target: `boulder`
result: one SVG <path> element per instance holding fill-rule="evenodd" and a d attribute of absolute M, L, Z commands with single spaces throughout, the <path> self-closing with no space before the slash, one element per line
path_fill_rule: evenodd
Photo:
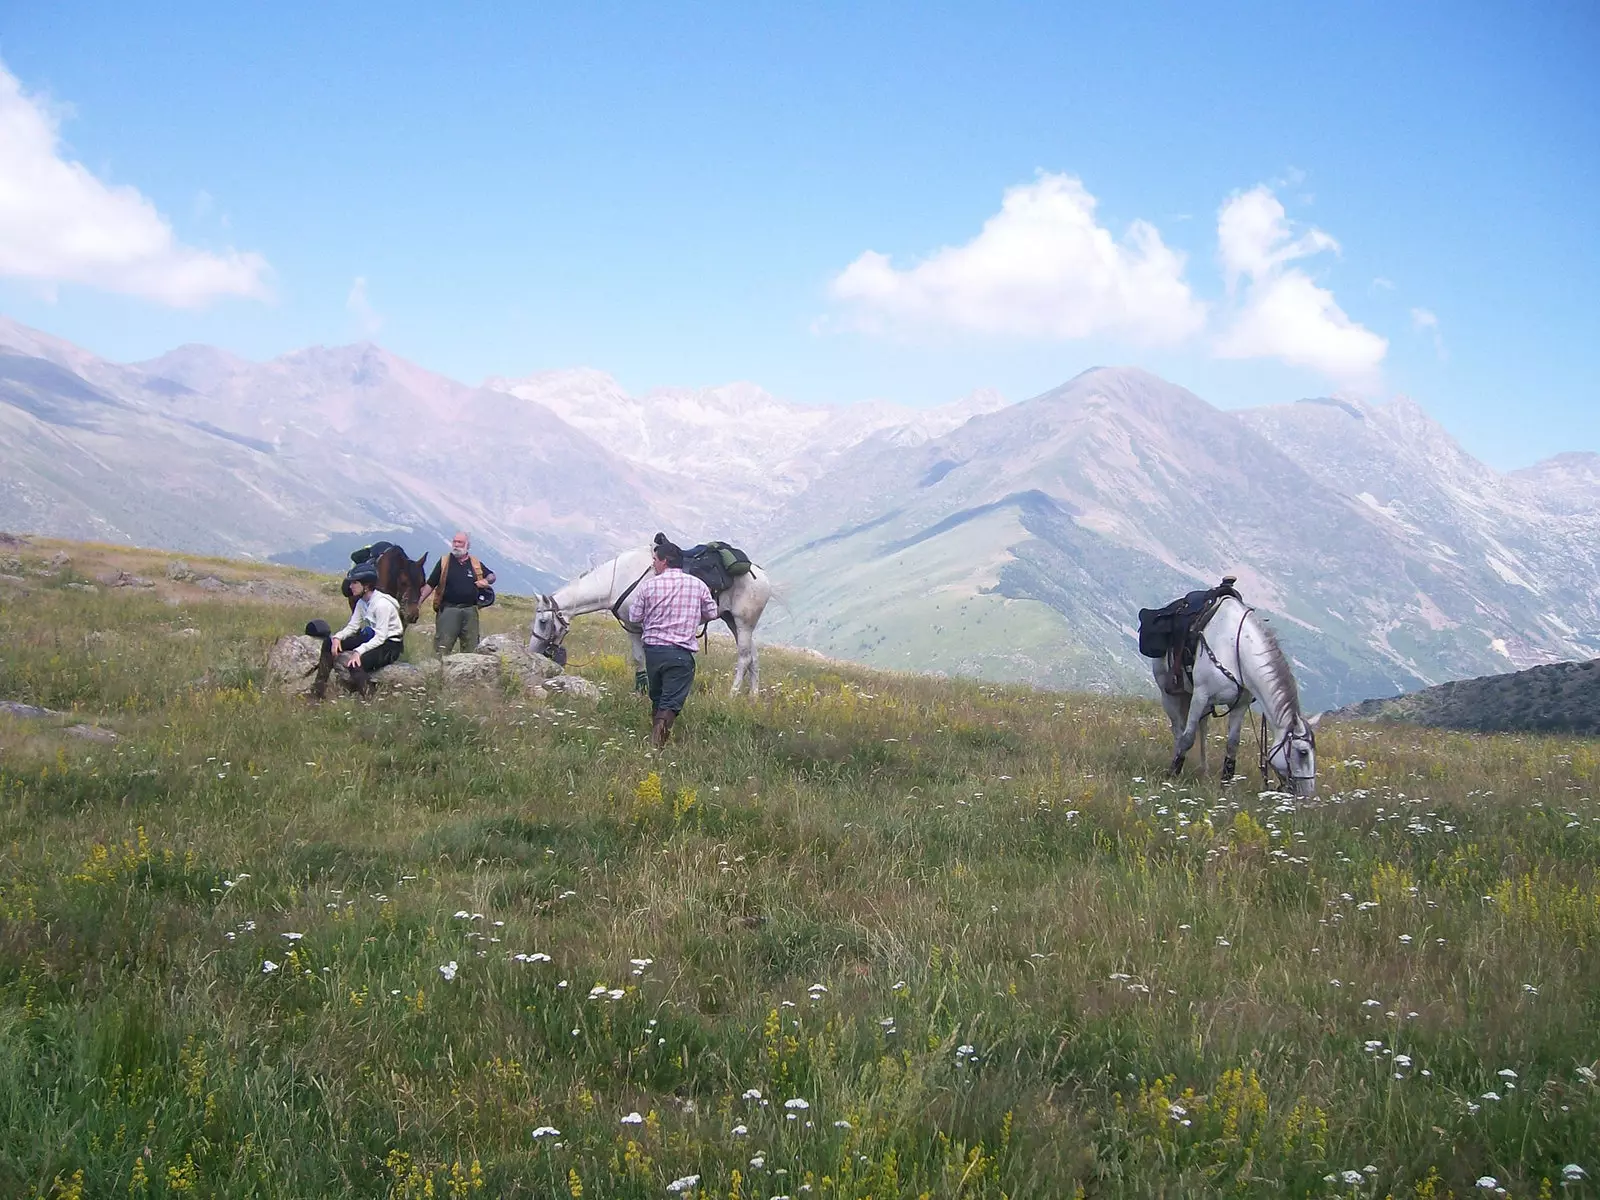
<path fill-rule="evenodd" d="M 98 593 L 99 588 L 92 584 L 79 582 L 69 582 L 63 586 L 68 589 L 94 594 Z"/>
<path fill-rule="evenodd" d="M 472 652 L 447 655 L 440 660 L 443 681 L 449 685 L 498 684 L 500 677 L 500 659 L 496 656 Z"/>
<path fill-rule="evenodd" d="M 48 565 L 49 569 L 56 571 L 61 571 L 70 565 L 72 560 L 64 551 L 58 551 L 49 559 Z"/>
<path fill-rule="evenodd" d="M 194 578 L 194 573 L 186 562 L 182 560 L 172 560 L 167 565 L 165 571 L 167 579 L 174 581 L 185 581 Z"/>
<path fill-rule="evenodd" d="M 426 686 L 429 681 L 439 677 L 440 667 L 437 660 L 422 664 L 396 663 L 382 669 L 373 676 L 380 690 L 399 690 Z"/>
<path fill-rule="evenodd" d="M 119 570 L 115 572 L 99 576 L 99 582 L 111 588 L 124 588 L 128 587 L 145 588 L 151 588 L 155 586 L 154 581 L 138 576 L 124 570 Z"/>
<path fill-rule="evenodd" d="M 117 734 L 110 730 L 94 725 L 80 723 L 67 727 L 64 731 L 67 735 L 104 744 L 109 744 L 117 741 Z"/>
<path fill-rule="evenodd" d="M 222 580 L 215 576 L 207 576 L 194 581 L 196 587 L 208 591 L 225 591 L 228 585 Z"/>
<path fill-rule="evenodd" d="M 321 640 L 304 635 L 287 635 L 278 639 L 269 652 L 267 663 L 267 676 L 270 684 L 292 694 L 309 694 L 314 682 L 313 674 L 321 654 Z"/>
<path fill-rule="evenodd" d="M 46 708 L 10 700 L 0 700 L 0 715 L 4 715 L 19 718 L 41 718 L 60 714 Z"/>
<path fill-rule="evenodd" d="M 561 672 L 561 668 L 551 660 L 532 652 L 519 634 L 501 633 L 483 637 L 474 653 L 497 657 L 509 672 L 526 687 L 533 686 Z"/>
<path fill-rule="evenodd" d="M 563 694 L 569 697 L 593 701 L 598 701 L 602 695 L 600 687 L 591 681 L 575 675 L 563 674 L 545 680 L 542 685 L 545 692 Z"/>

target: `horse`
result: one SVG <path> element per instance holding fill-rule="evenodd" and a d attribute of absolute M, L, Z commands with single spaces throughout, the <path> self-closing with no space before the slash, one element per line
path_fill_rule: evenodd
<path fill-rule="evenodd" d="M 369 559 L 377 574 L 376 589 L 394 598 L 401 612 L 403 623 L 407 626 L 417 623 L 420 613 L 420 594 L 426 580 L 426 564 L 428 552 L 416 560 L 410 560 L 403 548 L 389 543 L 375 558 Z M 355 600 L 350 598 L 350 609 L 354 612 Z"/>
<path fill-rule="evenodd" d="M 1272 631 L 1240 600 L 1226 596 L 1198 634 L 1199 645 L 1193 668 L 1193 693 L 1171 694 L 1164 661 L 1153 662 L 1152 671 L 1173 731 L 1175 747 L 1170 770 L 1176 776 L 1199 735 L 1202 773 L 1205 768 L 1204 724 L 1217 704 L 1227 704 L 1227 741 L 1221 776 L 1225 783 L 1233 778 L 1243 724 L 1253 699 L 1260 699 L 1264 712 L 1261 763 L 1264 784 L 1269 766 L 1291 792 L 1305 798 L 1316 793 L 1315 731 L 1319 718 L 1306 718 L 1301 710 L 1297 685 L 1288 660 Z M 1265 740 L 1265 723 L 1270 722 L 1276 736 L 1269 749 Z"/>
<path fill-rule="evenodd" d="M 630 659 L 634 665 L 636 685 L 643 691 L 645 672 L 643 643 L 638 630 L 626 620 L 626 606 L 636 589 L 653 570 L 651 550 L 629 550 L 595 567 L 547 595 L 538 596 L 530 631 L 529 650 L 565 662 L 564 639 L 573 617 L 609 609 L 630 633 Z M 745 685 L 752 696 L 759 691 L 759 667 L 754 632 L 771 594 L 771 582 L 761 569 L 753 564 L 747 573 L 734 577 L 731 586 L 714 596 L 721 618 L 733 634 L 738 650 L 730 695 L 737 695 Z"/>

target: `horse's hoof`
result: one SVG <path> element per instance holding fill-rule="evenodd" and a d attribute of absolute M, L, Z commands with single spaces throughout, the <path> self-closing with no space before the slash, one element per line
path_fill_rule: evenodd
<path fill-rule="evenodd" d="M 1225 758 L 1223 762 L 1221 777 L 1224 784 L 1231 783 L 1236 776 L 1236 760 L 1233 758 Z"/>
<path fill-rule="evenodd" d="M 1185 756 L 1177 756 L 1172 761 L 1169 767 L 1169 774 L 1176 777 L 1181 771 L 1185 760 Z"/>

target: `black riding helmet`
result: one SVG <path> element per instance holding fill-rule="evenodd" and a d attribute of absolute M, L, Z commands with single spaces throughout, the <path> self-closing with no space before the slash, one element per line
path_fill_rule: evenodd
<path fill-rule="evenodd" d="M 362 563 L 352 567 L 341 584 L 341 592 L 347 599 L 351 596 L 350 585 L 353 581 L 359 581 L 371 588 L 376 588 L 378 581 L 378 575 L 375 567 L 369 563 Z"/>

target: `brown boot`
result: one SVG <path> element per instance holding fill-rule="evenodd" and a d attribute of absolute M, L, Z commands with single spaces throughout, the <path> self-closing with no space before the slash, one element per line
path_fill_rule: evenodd
<path fill-rule="evenodd" d="M 664 710 L 656 710 L 653 714 L 650 742 L 653 748 L 659 749 L 664 745 L 667 735 L 667 723 L 666 719 L 668 715 Z"/>
<path fill-rule="evenodd" d="M 669 710 L 662 710 L 660 714 L 660 726 L 661 730 L 660 745 L 664 746 L 669 739 L 673 725 L 679 714 L 675 711 Z"/>

